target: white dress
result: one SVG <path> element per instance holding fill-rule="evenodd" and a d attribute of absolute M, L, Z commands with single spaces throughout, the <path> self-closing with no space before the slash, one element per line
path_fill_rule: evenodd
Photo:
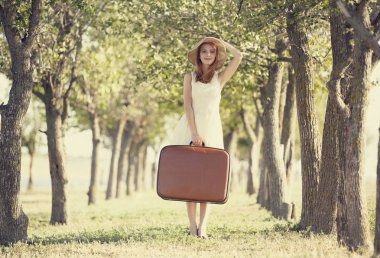
<path fill-rule="evenodd" d="M 212 79 L 209 83 L 195 82 L 195 73 L 192 73 L 192 105 L 194 113 L 196 127 L 199 135 L 204 142 L 206 147 L 211 147 L 224 149 L 222 125 L 219 110 L 219 106 L 221 98 L 221 86 L 219 81 L 217 72 L 215 72 Z M 191 133 L 186 114 L 183 114 L 175 128 L 170 141 L 170 144 L 175 145 L 189 145 L 191 138 Z"/>

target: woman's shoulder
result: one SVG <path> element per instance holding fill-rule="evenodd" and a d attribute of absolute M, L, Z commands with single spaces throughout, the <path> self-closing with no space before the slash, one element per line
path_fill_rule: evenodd
<path fill-rule="evenodd" d="M 187 80 L 191 80 L 192 76 L 193 76 L 193 72 L 189 72 L 185 73 L 184 79 Z"/>

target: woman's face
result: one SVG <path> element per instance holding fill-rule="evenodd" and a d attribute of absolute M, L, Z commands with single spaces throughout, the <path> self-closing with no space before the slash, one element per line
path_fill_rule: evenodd
<path fill-rule="evenodd" d="M 205 44 L 201 46 L 200 53 L 200 59 L 203 64 L 212 65 L 216 57 L 216 47 L 212 45 L 208 44 Z"/>

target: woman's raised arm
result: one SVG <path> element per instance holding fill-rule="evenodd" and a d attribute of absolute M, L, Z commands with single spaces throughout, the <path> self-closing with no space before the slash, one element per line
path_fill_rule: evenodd
<path fill-rule="evenodd" d="M 224 41 L 222 41 L 227 50 L 228 50 L 232 53 L 234 57 L 226 68 L 226 69 L 221 72 L 219 76 L 220 81 L 221 83 L 222 88 L 228 80 L 229 81 L 237 69 L 242 59 L 243 55 L 241 52 L 234 47 L 228 43 Z"/>

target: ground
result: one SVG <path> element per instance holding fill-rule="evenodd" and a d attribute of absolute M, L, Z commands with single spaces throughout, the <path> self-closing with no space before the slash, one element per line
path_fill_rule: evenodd
<path fill-rule="evenodd" d="M 105 195 L 102 190 L 98 196 L 98 203 L 94 206 L 87 206 L 86 189 L 70 191 L 69 205 L 70 223 L 64 226 L 49 226 L 51 196 L 48 190 L 35 191 L 30 193 L 23 192 L 22 197 L 23 208 L 30 219 L 28 243 L 20 243 L 10 247 L 0 247 L 0 257 L 360 257 L 359 253 L 350 253 L 344 248 L 337 245 L 335 236 L 314 235 L 304 231 L 298 231 L 296 223 L 277 220 L 271 217 L 268 212 L 255 203 L 255 195 L 250 197 L 239 189 L 231 193 L 227 204 L 221 205 L 212 205 L 209 223 L 209 240 L 198 239 L 187 234 L 187 216 L 184 202 L 165 201 L 161 199 L 151 190 L 108 201 L 103 200 Z M 371 188 L 370 217 L 373 218 L 373 188 Z M 373 232 L 374 222 L 371 218 L 371 228 Z"/>

